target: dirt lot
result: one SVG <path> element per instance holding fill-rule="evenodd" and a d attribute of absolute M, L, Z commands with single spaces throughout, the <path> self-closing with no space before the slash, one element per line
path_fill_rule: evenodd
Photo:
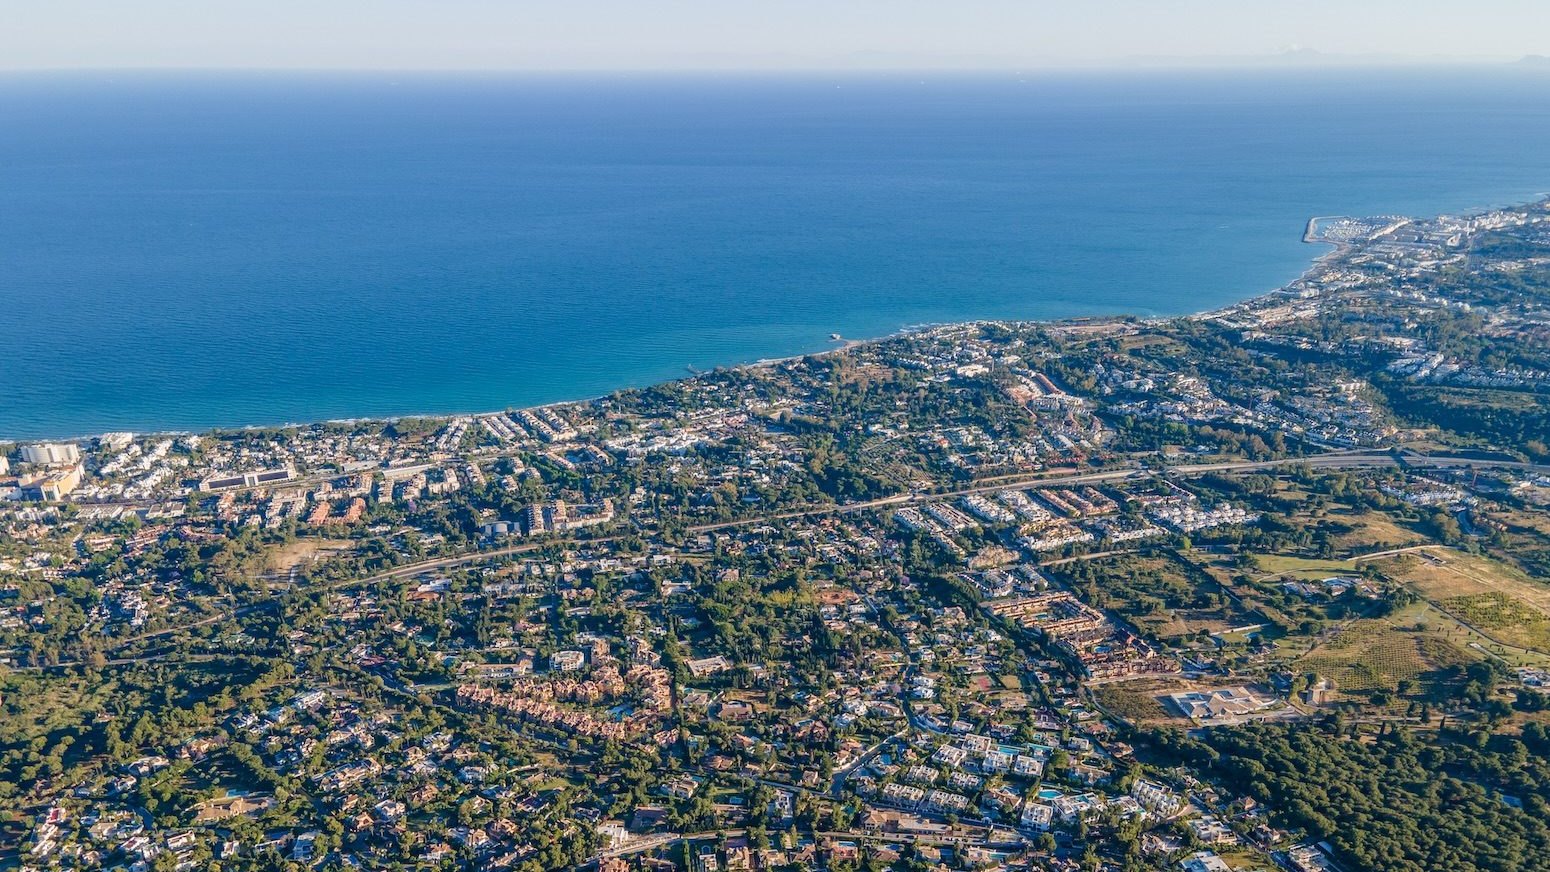
<path fill-rule="evenodd" d="M 271 572 L 282 573 L 310 562 L 330 551 L 347 550 L 354 546 L 350 540 L 305 538 L 296 540 L 281 547 L 269 554 L 269 568 Z"/>
<path fill-rule="evenodd" d="M 1190 681 L 1180 678 L 1159 678 L 1103 685 L 1093 689 L 1094 697 L 1108 710 L 1137 724 L 1153 724 L 1174 723 L 1184 720 L 1162 701 L 1169 694 L 1192 689 Z"/>

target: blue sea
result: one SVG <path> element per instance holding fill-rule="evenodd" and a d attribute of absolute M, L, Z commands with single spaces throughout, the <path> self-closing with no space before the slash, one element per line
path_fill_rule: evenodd
<path fill-rule="evenodd" d="M 831 348 L 830 333 L 871 338 L 923 323 L 970 319 L 1188 313 L 1252 296 L 1295 278 L 1321 250 L 1299 241 L 1309 215 L 1451 212 L 1531 200 L 1550 187 L 1550 76 L 1522 69 L 1441 70 L 753 76 L 99 73 L 4 74 L 0 89 L 0 436 L 36 437 L 487 410 L 593 396 L 717 366 Z"/>

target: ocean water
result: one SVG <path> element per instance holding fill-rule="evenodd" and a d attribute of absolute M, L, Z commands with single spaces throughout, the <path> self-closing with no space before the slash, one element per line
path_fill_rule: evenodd
<path fill-rule="evenodd" d="M 587 397 L 715 366 L 830 348 L 829 334 L 871 338 L 914 324 L 966 319 L 1188 313 L 1252 296 L 1291 280 L 1322 250 L 1299 242 L 1309 215 L 1453 212 L 1532 199 L 1550 186 L 1550 77 L 1522 70 L 1459 70 L 992 75 L 596 76 L 11 73 L 0 80 L 0 438 L 483 410 Z"/>

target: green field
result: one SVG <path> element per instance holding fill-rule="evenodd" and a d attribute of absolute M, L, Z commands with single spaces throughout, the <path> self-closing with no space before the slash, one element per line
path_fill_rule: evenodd
<path fill-rule="evenodd" d="M 1442 601 L 1439 605 L 1469 624 L 1489 632 L 1495 637 L 1504 641 L 1543 651 L 1550 650 L 1550 618 L 1518 600 L 1498 592 L 1453 597 Z"/>
<path fill-rule="evenodd" d="M 1358 566 L 1350 560 L 1321 560 L 1282 555 L 1256 555 L 1256 561 L 1260 572 L 1267 574 L 1284 575 L 1295 575 L 1300 578 L 1322 578 L 1330 575 L 1347 574 L 1358 571 Z"/>
<path fill-rule="evenodd" d="M 1400 681 L 1425 683 L 1434 672 L 1480 659 L 1479 655 L 1432 630 L 1402 629 L 1387 620 L 1362 619 L 1352 622 L 1337 635 L 1297 661 L 1296 668 L 1332 678 L 1342 694 L 1364 694 L 1380 690 L 1395 691 Z"/>

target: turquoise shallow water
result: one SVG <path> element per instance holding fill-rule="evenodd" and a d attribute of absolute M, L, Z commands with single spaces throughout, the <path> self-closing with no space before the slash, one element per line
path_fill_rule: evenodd
<path fill-rule="evenodd" d="M 1550 75 L 1479 70 L 953 76 L 787 77 L 75 74 L 0 75 L 0 311 L 8 327 L 0 347 L 0 436 L 25 437 L 490 409 L 590 396 L 703 368 L 827 348 L 829 333 L 876 337 L 912 324 L 950 320 L 1192 312 L 1254 295 L 1295 277 L 1320 250 L 1298 242 L 1310 214 L 1453 212 L 1529 199 L 1550 187 Z"/>

